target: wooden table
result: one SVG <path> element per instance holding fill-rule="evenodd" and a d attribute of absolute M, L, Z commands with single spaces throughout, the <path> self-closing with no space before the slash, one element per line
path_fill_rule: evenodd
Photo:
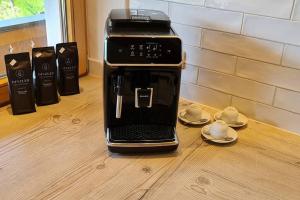
<path fill-rule="evenodd" d="M 191 128 L 178 124 L 178 133 L 180 141 L 180 146 L 177 152 L 173 153 L 156 155 L 140 155 L 124 156 L 108 152 L 104 141 L 101 84 L 101 79 L 89 77 L 81 78 L 82 94 L 69 97 L 62 97 L 60 104 L 44 107 L 39 107 L 37 113 L 20 116 L 12 116 L 8 107 L 0 108 L 0 200 L 30 199 L 61 199 L 65 200 L 84 199 L 102 199 L 106 200 L 121 199 L 156 199 L 163 200 L 184 199 L 209 199 L 213 200 L 224 199 L 242 199 L 281 200 L 286 199 L 295 200 L 300 199 L 300 137 L 251 120 L 248 127 L 239 131 L 239 139 L 236 144 L 224 146 L 213 145 L 202 140 L 200 136 L 201 128 Z M 181 101 L 181 109 L 190 103 Z M 212 113 L 216 111 L 209 108 L 204 108 Z"/>

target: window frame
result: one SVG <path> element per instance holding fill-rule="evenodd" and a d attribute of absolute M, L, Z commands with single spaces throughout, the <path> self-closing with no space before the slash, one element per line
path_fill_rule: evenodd
<path fill-rule="evenodd" d="M 6 77 L 2 77 L 1 79 L 0 77 L 0 107 L 5 105 L 7 104 L 9 100 L 8 87 L 8 81 Z"/>
<path fill-rule="evenodd" d="M 36 14 L 38 15 L 34 15 L 25 17 L 15 18 L 3 20 L 0 21 L 0 32 L 6 31 L 10 31 L 16 29 L 22 28 L 22 27 L 32 23 L 40 22 L 45 20 L 45 14 Z"/>

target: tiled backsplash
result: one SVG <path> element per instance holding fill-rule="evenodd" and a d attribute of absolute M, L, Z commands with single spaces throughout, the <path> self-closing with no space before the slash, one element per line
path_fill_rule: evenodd
<path fill-rule="evenodd" d="M 133 8 L 146 8 L 162 10 L 170 15 L 173 26 L 182 38 L 187 55 L 187 68 L 183 71 L 181 95 L 192 100 L 221 109 L 229 105 L 236 106 L 240 111 L 253 118 L 288 130 L 293 132 L 300 133 L 300 0 L 168 0 L 131 0 L 129 5 Z"/>

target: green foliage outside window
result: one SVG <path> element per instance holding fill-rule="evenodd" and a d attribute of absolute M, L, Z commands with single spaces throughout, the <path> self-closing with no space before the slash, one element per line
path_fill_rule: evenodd
<path fill-rule="evenodd" d="M 44 1 L 46 0 L 0 0 L 0 20 L 10 19 L 15 18 L 22 17 L 31 16 L 39 14 L 44 13 Z"/>

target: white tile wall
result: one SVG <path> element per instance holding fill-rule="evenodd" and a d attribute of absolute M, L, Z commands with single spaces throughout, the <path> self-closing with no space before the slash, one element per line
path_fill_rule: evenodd
<path fill-rule="evenodd" d="M 190 65 L 186 65 L 186 67 L 182 72 L 182 79 L 183 81 L 195 84 L 197 83 L 198 71 L 198 67 Z"/>
<path fill-rule="evenodd" d="M 202 33 L 202 29 L 201 28 L 193 27 L 190 26 L 173 23 L 172 24 L 173 27 L 177 33 L 181 38 L 184 44 L 187 44 L 193 46 L 198 46 L 200 47 Z"/>
<path fill-rule="evenodd" d="M 236 58 L 237 60 L 236 56 L 229 55 L 216 52 L 199 48 L 185 45 L 184 48 L 187 54 L 187 63 L 205 68 L 206 68 L 230 74 L 233 74 L 235 70 Z"/>
<path fill-rule="evenodd" d="M 159 0 L 130 0 L 130 8 L 138 9 L 151 9 L 163 11 L 164 13 L 168 14 L 168 2 Z"/>
<path fill-rule="evenodd" d="M 280 42 L 298 45 L 300 45 L 300 22 L 282 19 L 278 19 L 269 17 L 250 15 L 245 15 L 244 20 L 244 24 L 242 33 L 248 36 L 252 36 L 269 40 L 272 40 Z"/>
<path fill-rule="evenodd" d="M 181 93 L 183 97 L 205 104 L 219 108 L 223 108 L 229 105 L 235 106 L 250 117 L 300 134 L 300 4 L 300 0 L 197 0 L 131 0 L 141 8 L 157 8 L 161 10 L 168 10 L 174 26 L 183 40 L 187 56 L 188 67 L 183 71 Z"/>
<path fill-rule="evenodd" d="M 300 70 L 293 69 L 279 66 L 280 65 L 275 65 L 247 59 L 239 58 L 237 64 L 237 75 L 254 80 L 272 85 L 289 89 L 299 91 L 300 93 Z"/>
<path fill-rule="evenodd" d="M 187 4 L 192 5 L 199 5 L 203 6 L 204 5 L 204 1 L 206 0 L 166 0 L 170 2 L 171 2 Z"/>
<path fill-rule="evenodd" d="M 198 80 L 199 85 L 205 86 L 234 95 L 261 102 L 268 104 L 272 104 L 272 102 L 275 90 L 276 87 L 263 84 L 250 80 L 230 75 L 223 74 L 218 72 L 211 71 L 204 69 L 199 69 Z"/>
<path fill-rule="evenodd" d="M 212 29 L 230 32 L 235 33 L 240 33 L 242 22 L 243 14 L 236 12 L 226 11 L 208 8 L 203 7 L 199 6 L 195 6 L 182 4 L 178 4 L 172 3 L 169 8 L 169 13 L 171 18 L 173 22 L 199 27 Z"/>
<path fill-rule="evenodd" d="M 288 110 L 292 112 L 295 112 L 300 114 L 300 93 L 284 89 L 278 88 L 276 92 L 275 100 L 274 102 L 274 106 Z"/>
<path fill-rule="evenodd" d="M 274 17 L 283 18 L 289 18 L 291 14 L 291 12 L 293 5 L 293 0 L 206 0 L 205 5 L 209 7 L 239 11 L 243 12 L 248 13 L 263 15 Z"/>
<path fill-rule="evenodd" d="M 295 68 L 300 69 L 300 47 L 291 45 L 286 45 L 284 51 L 283 59 L 282 61 L 282 65 Z"/>
<path fill-rule="evenodd" d="M 283 50 L 283 44 L 273 42 L 244 36 L 240 35 L 221 32 L 208 30 L 203 30 L 203 36 L 202 47 L 204 48 L 235 55 L 255 59 L 272 63 L 280 64 L 282 54 Z"/>
<path fill-rule="evenodd" d="M 199 102 L 203 104 L 221 109 L 230 105 L 231 99 L 231 95 L 226 94 L 221 92 L 215 91 L 211 89 L 205 87 L 199 86 L 196 85 L 183 82 L 181 85 L 181 96 L 194 101 Z"/>

